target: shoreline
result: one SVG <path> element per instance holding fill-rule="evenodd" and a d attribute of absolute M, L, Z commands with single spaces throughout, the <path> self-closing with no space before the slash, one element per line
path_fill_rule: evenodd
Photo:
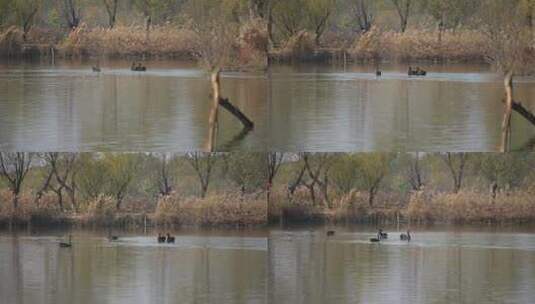
<path fill-rule="evenodd" d="M 163 25 L 152 28 L 149 39 L 144 30 L 137 26 L 121 26 L 111 30 L 99 27 L 90 28 L 84 25 L 70 33 L 39 28 L 35 28 L 30 31 L 27 41 L 22 40 L 22 32 L 14 26 L 0 31 L 0 58 L 8 58 L 26 60 L 51 60 L 68 58 L 75 59 L 96 59 L 100 58 L 134 60 L 185 60 L 195 62 L 200 59 L 198 48 L 200 41 L 193 30 L 169 25 Z M 386 62 L 409 63 L 415 62 L 450 63 L 488 63 L 485 37 L 475 31 L 467 30 L 447 31 L 442 33 L 441 41 L 437 40 L 438 30 L 411 30 L 403 33 L 373 30 L 364 34 L 355 34 L 350 44 L 335 40 L 316 45 L 311 33 L 302 30 L 270 50 L 265 55 L 269 62 L 287 63 L 291 62 L 302 63 L 375 63 Z"/>

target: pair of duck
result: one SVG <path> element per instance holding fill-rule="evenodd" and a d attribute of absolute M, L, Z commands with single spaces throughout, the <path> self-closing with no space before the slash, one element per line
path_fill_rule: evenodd
<path fill-rule="evenodd" d="M 143 72 L 147 71 L 147 68 L 140 63 L 133 62 L 131 67 L 131 71 L 139 72 Z M 96 64 L 98 65 L 92 66 L 92 71 L 96 73 L 100 73 L 101 71 L 101 69 L 99 63 Z"/>
<path fill-rule="evenodd" d="M 425 76 L 427 75 L 427 71 L 424 70 L 418 67 L 417 66 L 414 70 L 411 66 L 409 66 L 408 75 L 411 76 Z"/>
<path fill-rule="evenodd" d="M 175 238 L 176 237 L 172 236 L 168 233 L 165 235 L 163 235 L 159 233 L 157 239 L 158 243 L 175 243 Z"/>
<path fill-rule="evenodd" d="M 370 242 L 375 243 L 377 243 L 383 240 L 388 239 L 388 234 L 382 231 L 384 230 L 380 229 L 379 230 L 377 234 L 377 237 L 373 238 L 370 239 Z M 400 236 L 400 240 L 410 242 L 411 240 L 410 230 L 409 232 L 408 230 L 406 234 L 402 233 Z"/>
<path fill-rule="evenodd" d="M 427 71 L 424 70 L 418 67 L 417 66 L 414 70 L 413 68 L 409 66 L 408 76 L 422 76 L 422 77 L 427 75 Z M 382 75 L 382 71 L 378 69 L 376 69 L 376 75 L 377 77 L 381 77 Z"/>
<path fill-rule="evenodd" d="M 134 63 L 133 61 L 131 68 L 132 71 L 139 72 L 144 72 L 148 69 L 146 67 L 141 64 L 143 63 L 137 63 L 137 66 L 135 61 Z"/>

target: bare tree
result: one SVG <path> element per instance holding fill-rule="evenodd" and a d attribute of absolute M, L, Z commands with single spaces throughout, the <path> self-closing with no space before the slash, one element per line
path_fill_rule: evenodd
<path fill-rule="evenodd" d="M 309 22 L 310 26 L 314 32 L 315 36 L 315 43 L 318 47 L 320 44 L 320 39 L 327 27 L 330 18 L 335 7 L 334 0 L 318 0 L 312 1 L 308 0 L 306 6 L 307 10 L 306 12 L 306 16 Z"/>
<path fill-rule="evenodd" d="M 398 14 L 400 18 L 400 28 L 401 32 L 405 32 L 407 27 L 408 21 L 410 15 L 411 5 L 411 0 L 391 0 L 395 7 Z"/>
<path fill-rule="evenodd" d="M 284 153 L 268 152 L 266 155 L 266 173 L 267 177 L 266 194 L 266 198 L 268 206 L 268 216 L 269 218 L 271 207 L 271 203 L 270 201 L 273 182 L 279 170 L 282 163 L 284 157 Z"/>
<path fill-rule="evenodd" d="M 70 200 L 72 209 L 76 212 L 78 212 L 78 206 L 76 200 L 76 193 L 77 189 L 76 180 L 77 166 L 76 168 L 77 154 L 75 153 L 47 153 L 46 160 L 52 168 L 57 184 L 56 186 L 52 186 L 51 189 L 58 197 L 58 204 L 60 204 L 62 209 L 63 201 L 63 189 L 67 192 Z"/>
<path fill-rule="evenodd" d="M 356 159 L 356 165 L 360 174 L 361 186 L 368 192 L 369 206 L 373 207 L 376 196 L 384 179 L 390 171 L 390 164 L 394 156 L 392 154 L 380 153 L 368 153 L 366 154 L 357 154 L 354 156 Z"/>
<path fill-rule="evenodd" d="M 108 16 L 108 21 L 110 29 L 114 28 L 116 21 L 117 12 L 118 4 L 118 0 L 103 0 Z"/>
<path fill-rule="evenodd" d="M 411 186 L 414 191 L 418 191 L 421 190 L 424 184 L 420 165 L 420 155 L 418 151 L 411 160 L 409 166 L 409 170 L 408 174 L 409 178 L 409 182 Z"/>
<path fill-rule="evenodd" d="M 34 201 L 37 204 L 41 199 L 45 192 L 50 189 L 50 185 L 53 179 L 54 172 L 52 167 L 50 166 L 46 166 L 45 171 L 45 177 L 41 186 L 37 191 L 36 194 Z M 43 159 L 46 160 L 46 155 L 38 155 L 38 157 Z"/>
<path fill-rule="evenodd" d="M 328 174 L 331 164 L 331 155 L 328 153 L 321 153 L 316 156 L 315 166 L 312 161 L 309 154 L 304 154 L 303 157 L 310 181 L 309 183 L 304 185 L 309 189 L 314 203 L 315 200 L 314 187 L 317 184 L 323 199 L 327 204 L 330 208 L 330 200 L 328 194 Z"/>
<path fill-rule="evenodd" d="M 64 0 L 63 3 L 63 13 L 68 25 L 69 29 L 73 29 L 78 27 L 80 25 L 81 17 L 81 8 L 77 6 L 76 0 Z"/>
<path fill-rule="evenodd" d="M 165 196 L 166 196 L 170 195 L 173 189 L 172 190 L 171 181 L 171 177 L 169 171 L 169 165 L 170 167 L 168 156 L 165 154 L 163 154 L 159 171 L 158 180 L 158 184 L 160 195 Z"/>
<path fill-rule="evenodd" d="M 13 199 L 12 201 L 14 209 L 18 209 L 18 203 L 19 195 L 21 191 L 23 182 L 28 172 L 31 165 L 32 159 L 32 154 L 20 152 L 13 153 L 5 152 L 0 152 L 0 175 L 8 182 L 8 186 L 13 195 Z"/>
<path fill-rule="evenodd" d="M 20 0 L 18 1 L 12 1 L 12 7 L 19 24 L 22 26 L 23 34 L 23 40 L 25 41 L 27 40 L 27 36 L 34 24 L 35 18 L 40 9 L 42 0 Z"/>
<path fill-rule="evenodd" d="M 366 32 L 370 30 L 373 24 L 375 16 L 372 13 L 373 7 L 375 4 L 375 0 L 356 0 L 353 5 L 354 13 L 358 23 L 359 28 L 361 32 Z"/>
<path fill-rule="evenodd" d="M 271 0 L 248 0 L 249 13 L 249 17 L 252 19 L 257 18 L 265 18 L 267 9 Z"/>
<path fill-rule="evenodd" d="M 453 192 L 458 193 L 462 186 L 465 170 L 467 159 L 467 153 L 452 153 L 448 152 L 442 157 L 449 170 L 453 181 Z"/>
<path fill-rule="evenodd" d="M 191 166 L 194 170 L 199 178 L 200 186 L 200 195 L 203 199 L 207 193 L 211 175 L 214 165 L 217 159 L 215 154 L 211 153 L 193 152 L 186 154 L 186 158 Z"/>

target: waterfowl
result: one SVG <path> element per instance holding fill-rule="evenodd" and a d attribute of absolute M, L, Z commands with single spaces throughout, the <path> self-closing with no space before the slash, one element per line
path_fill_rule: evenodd
<path fill-rule="evenodd" d="M 382 71 L 381 71 L 377 69 L 376 72 L 376 76 L 378 77 L 382 76 Z"/>
<path fill-rule="evenodd" d="M 380 241 L 380 239 L 378 238 L 370 238 L 370 242 L 375 243 L 381 242 Z"/>
<path fill-rule="evenodd" d="M 169 243 L 175 243 L 175 237 L 172 236 L 168 233 L 167 232 L 167 237 L 166 242 Z"/>
<path fill-rule="evenodd" d="M 381 239 L 387 239 L 388 237 L 388 233 L 383 232 L 383 230 L 381 229 L 379 229 L 378 234 L 378 238 Z"/>
<path fill-rule="evenodd" d="M 410 65 L 409 68 L 408 75 L 411 76 L 426 76 L 427 74 L 428 73 L 424 70 L 418 67 L 417 66 L 414 70 Z"/>
<path fill-rule="evenodd" d="M 401 233 L 400 238 L 402 241 L 406 241 L 410 242 L 411 240 L 411 238 L 410 231 L 407 231 L 407 234 L 402 234 Z"/>
<path fill-rule="evenodd" d="M 59 246 L 63 248 L 68 248 L 72 247 L 72 237 L 73 236 L 69 235 L 68 242 L 61 242 L 60 241 Z"/>
<path fill-rule="evenodd" d="M 165 243 L 166 241 L 166 237 L 163 235 L 159 233 L 157 239 L 158 243 Z"/>
<path fill-rule="evenodd" d="M 101 72 L 101 68 L 97 66 L 93 66 L 92 69 L 93 72 L 97 73 Z"/>
<path fill-rule="evenodd" d="M 327 231 L 327 236 L 334 236 L 335 235 L 335 231 L 330 230 L 332 231 Z"/>
<path fill-rule="evenodd" d="M 116 241 L 120 238 L 117 236 L 112 234 L 112 230 L 110 229 L 108 229 L 108 240 L 111 241 Z"/>
<path fill-rule="evenodd" d="M 143 63 L 137 63 L 137 66 L 135 61 L 134 63 L 133 61 L 131 68 L 132 71 L 141 72 L 143 72 L 147 70 L 147 68 L 146 67 L 141 64 Z"/>

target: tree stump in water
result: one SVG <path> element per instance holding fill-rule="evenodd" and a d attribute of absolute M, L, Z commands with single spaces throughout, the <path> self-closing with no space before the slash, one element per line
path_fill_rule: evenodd
<path fill-rule="evenodd" d="M 209 118 L 209 132 L 207 150 L 211 152 L 215 150 L 216 145 L 216 141 L 218 126 L 218 110 L 219 106 L 220 106 L 227 110 L 241 122 L 243 126 L 243 132 L 248 132 L 254 128 L 254 124 L 239 108 L 235 106 L 230 102 L 228 98 L 221 98 L 220 69 L 217 69 L 212 75 L 211 79 L 212 87 L 212 105 Z"/>
<path fill-rule="evenodd" d="M 513 80 L 513 74 L 510 70 L 506 75 L 504 82 L 505 88 L 505 104 L 504 115 L 502 123 L 502 136 L 501 151 L 505 152 L 510 149 L 509 141 L 510 143 L 511 123 L 512 110 L 513 98 L 513 88 L 512 84 Z"/>
<path fill-rule="evenodd" d="M 535 126 L 535 114 L 528 109 L 522 105 L 522 103 L 514 100 L 513 89 L 513 72 L 508 72 L 505 78 L 504 84 L 505 86 L 505 98 L 503 101 L 505 104 L 504 117 L 502 123 L 502 133 L 501 152 L 506 152 L 510 150 L 511 132 L 511 119 L 513 110 L 519 114 L 523 117 L 533 125 Z"/>

